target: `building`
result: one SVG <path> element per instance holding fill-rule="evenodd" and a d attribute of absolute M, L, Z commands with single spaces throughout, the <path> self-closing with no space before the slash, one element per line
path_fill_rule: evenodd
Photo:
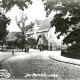
<path fill-rule="evenodd" d="M 37 34 L 38 35 L 44 34 L 48 42 L 48 48 L 50 51 L 50 45 L 52 45 L 52 50 L 58 50 L 56 49 L 60 48 L 62 39 L 64 38 L 62 37 L 59 39 L 57 39 L 57 35 L 55 33 L 55 27 L 51 27 L 50 24 L 50 23 L 53 18 L 51 16 L 50 18 L 46 18 L 42 23 L 40 28 L 38 29 Z"/>
<path fill-rule="evenodd" d="M 38 35 L 37 37 L 37 32 L 40 27 L 42 23 L 42 20 L 35 19 L 34 26 L 30 29 L 28 30 L 26 34 L 28 38 L 33 38 L 37 39 Z"/>
<path fill-rule="evenodd" d="M 50 24 L 50 23 L 53 18 L 51 17 L 49 18 L 47 18 L 44 20 L 43 21 L 35 20 L 35 24 L 32 30 L 33 31 L 29 31 L 28 29 L 27 35 L 29 35 L 31 37 L 36 39 L 37 40 L 40 35 L 42 35 L 45 43 L 46 45 L 47 46 L 48 46 L 49 51 L 50 49 L 51 44 L 52 46 L 52 50 L 58 50 L 56 49 L 60 48 L 61 44 L 61 40 L 62 41 L 64 37 L 63 36 L 59 39 L 57 39 L 57 35 L 55 33 L 55 27 L 51 27 Z"/>

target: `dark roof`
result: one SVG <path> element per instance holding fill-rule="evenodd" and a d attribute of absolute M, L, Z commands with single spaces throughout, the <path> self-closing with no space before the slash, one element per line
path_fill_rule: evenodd
<path fill-rule="evenodd" d="M 5 40 L 10 41 L 15 40 L 17 38 L 16 35 L 16 34 L 20 32 L 9 32 L 7 36 L 7 39 Z"/>
<path fill-rule="evenodd" d="M 39 32 L 48 31 L 50 28 L 50 23 L 53 18 L 51 17 L 46 19 L 42 22 L 42 23 L 40 28 L 39 28 L 37 32 Z"/>

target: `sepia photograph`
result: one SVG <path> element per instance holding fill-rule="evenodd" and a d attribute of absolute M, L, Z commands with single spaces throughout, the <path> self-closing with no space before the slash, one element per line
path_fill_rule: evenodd
<path fill-rule="evenodd" d="M 80 0 L 0 0 L 0 80 L 80 80 L 80 52 L 79 54 L 80 48 Z"/>

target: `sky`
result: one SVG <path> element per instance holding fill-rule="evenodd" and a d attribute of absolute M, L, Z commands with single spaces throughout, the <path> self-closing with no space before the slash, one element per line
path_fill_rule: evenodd
<path fill-rule="evenodd" d="M 31 21 L 34 21 L 35 19 L 44 20 L 46 15 L 46 13 L 44 9 L 44 6 L 41 0 L 33 0 L 33 4 L 29 6 L 29 8 L 24 10 L 24 14 L 27 14 L 28 18 L 27 24 L 28 23 Z M 7 28 L 10 32 L 19 31 L 21 30 L 19 28 L 16 24 L 15 17 L 18 16 L 19 17 L 21 12 L 23 11 L 19 10 L 20 9 L 16 6 L 15 6 L 10 10 L 12 11 L 7 12 L 6 16 L 9 17 L 10 17 L 11 21 L 10 26 L 9 24 Z"/>

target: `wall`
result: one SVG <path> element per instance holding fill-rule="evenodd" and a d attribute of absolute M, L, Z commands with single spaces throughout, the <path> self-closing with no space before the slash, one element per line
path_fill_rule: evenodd
<path fill-rule="evenodd" d="M 36 40 L 38 37 L 37 32 L 40 27 L 40 25 L 37 25 L 36 22 L 35 20 L 34 31 L 34 35 L 33 35 Z"/>
<path fill-rule="evenodd" d="M 57 35 L 55 33 L 55 27 L 51 28 L 50 29 L 48 32 L 48 36 L 47 39 L 48 39 L 49 51 L 50 49 L 50 43 L 52 43 L 52 50 L 56 50 L 61 47 L 61 42 L 64 38 L 62 35 L 59 40 L 58 38 L 57 40 Z"/>

